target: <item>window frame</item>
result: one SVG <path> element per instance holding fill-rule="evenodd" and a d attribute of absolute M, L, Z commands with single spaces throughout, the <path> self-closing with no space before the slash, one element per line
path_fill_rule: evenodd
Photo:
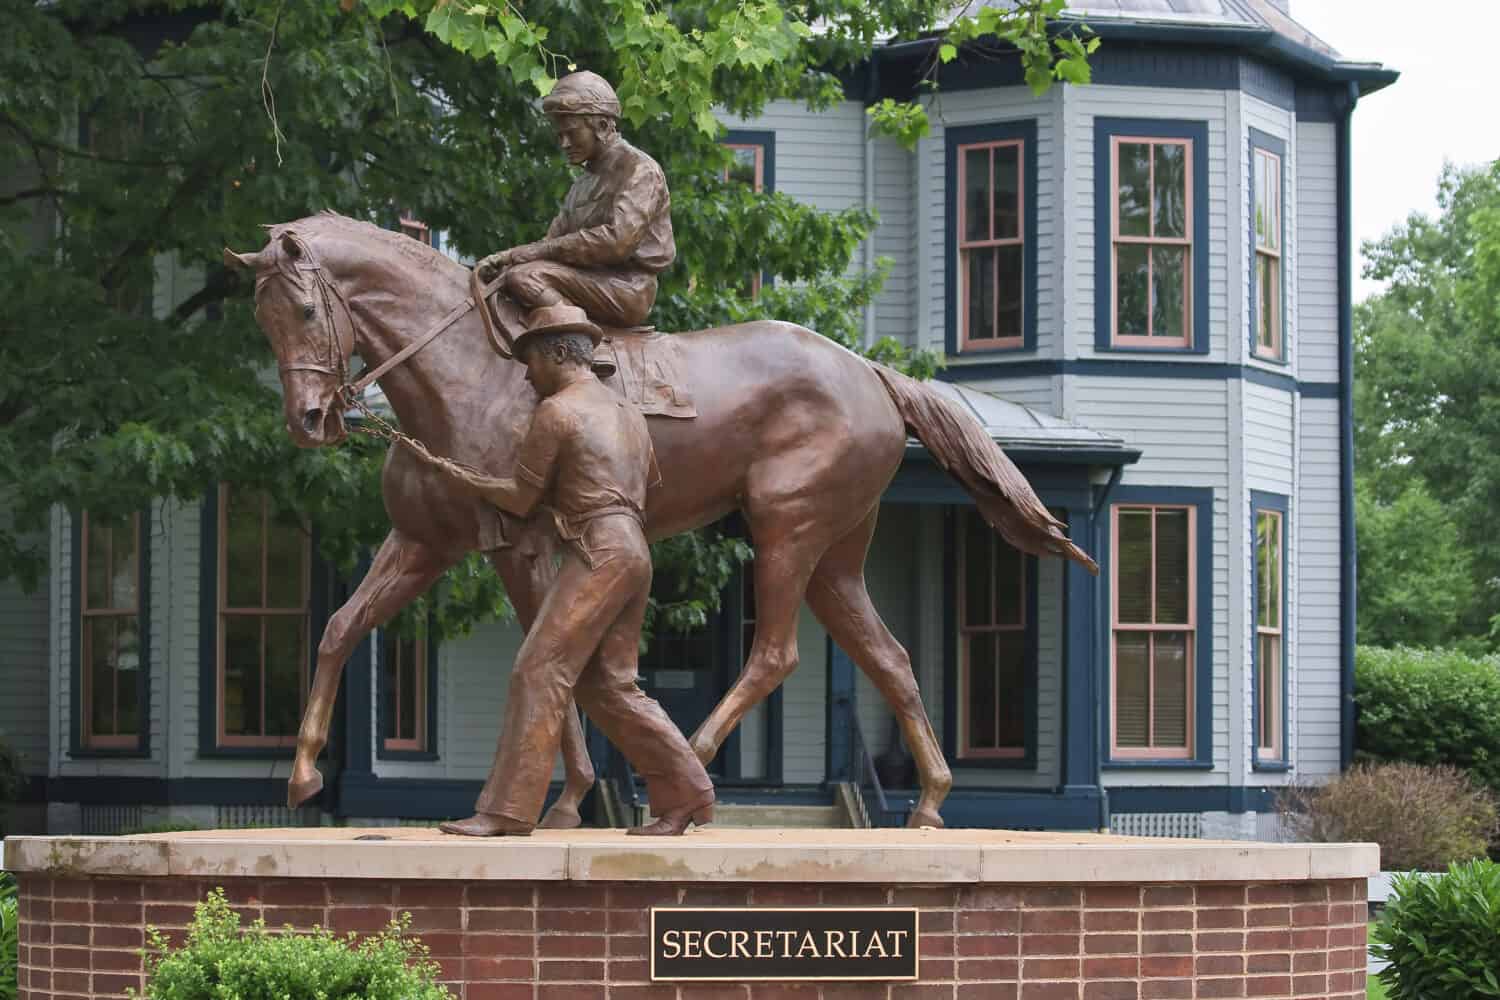
<path fill-rule="evenodd" d="M 1258 361 L 1284 366 L 1290 365 L 1290 341 L 1288 335 L 1289 310 L 1287 306 L 1288 268 L 1286 208 L 1288 203 L 1287 192 L 1287 142 L 1253 127 L 1248 130 L 1249 149 L 1247 183 L 1248 201 L 1248 250 L 1247 254 L 1248 318 L 1248 338 L 1250 357 Z M 1259 192 L 1256 185 L 1256 168 L 1258 156 L 1274 157 L 1278 165 L 1279 223 L 1277 236 L 1280 248 L 1275 252 L 1279 279 L 1276 324 L 1276 352 L 1266 352 L 1259 342 L 1260 303 L 1257 291 L 1257 278 L 1260 250 L 1256 222 L 1256 205 Z"/>
<path fill-rule="evenodd" d="M 731 149 L 757 149 L 757 184 L 755 189 L 757 193 L 775 192 L 775 146 L 776 132 L 769 130 L 728 129 L 720 142 L 721 146 Z M 752 299 L 757 298 L 763 288 L 773 283 L 773 276 L 767 271 L 752 275 Z"/>
<path fill-rule="evenodd" d="M 222 642 L 219 623 L 219 605 L 223 577 L 223 506 L 228 482 L 211 485 L 201 505 L 200 538 L 199 645 L 199 704 L 198 721 L 200 758 L 290 758 L 295 748 L 296 734 L 286 737 L 256 737 L 222 740 Z M 308 553 L 307 646 L 302 675 L 304 700 L 316 665 L 318 643 L 327 619 L 331 572 L 317 554 L 316 532 L 310 532 L 304 543 Z M 330 735 L 329 746 L 335 745 L 337 737 Z M 335 721 L 342 714 L 335 710 Z"/>
<path fill-rule="evenodd" d="M 1290 689 L 1290 668 L 1291 632 L 1289 620 L 1289 551 L 1290 505 L 1288 496 L 1261 491 L 1251 490 L 1249 527 L 1252 582 L 1252 600 L 1249 617 L 1251 646 L 1252 681 L 1251 732 L 1252 768 L 1257 771 L 1287 771 L 1291 768 Z M 1279 626 L 1273 634 L 1280 635 L 1280 658 L 1276 689 L 1279 745 L 1269 748 L 1261 746 L 1261 687 L 1264 668 L 1260 651 L 1260 640 L 1263 630 L 1259 623 L 1261 588 L 1259 565 L 1258 522 L 1260 515 L 1275 515 L 1280 523 L 1278 570 L 1280 574 Z"/>
<path fill-rule="evenodd" d="M 1107 541 L 1102 548 L 1100 580 L 1105 592 L 1106 614 L 1100 614 L 1100 641 L 1107 654 L 1100 658 L 1101 689 L 1106 695 L 1100 699 L 1099 722 L 1101 729 L 1102 767 L 1109 769 L 1211 770 L 1213 765 L 1213 595 L 1214 563 L 1213 488 L 1186 487 L 1119 486 L 1109 495 L 1109 508 L 1104 512 Z M 1120 752 L 1115 743 L 1115 640 L 1118 597 L 1117 512 L 1120 507 L 1185 508 L 1191 510 L 1189 599 L 1194 633 L 1189 647 L 1191 659 L 1187 753 L 1169 756 L 1139 752 L 1139 747 Z"/>
<path fill-rule="evenodd" d="M 945 346 L 948 356 L 1032 352 L 1036 351 L 1038 298 L 1038 219 L 1037 118 L 1026 118 L 947 128 L 945 132 L 945 225 L 944 248 L 945 274 Z M 1022 245 L 1021 336 L 974 342 L 967 337 L 967 293 L 962 266 L 963 151 L 970 148 L 1018 145 L 1021 151 L 1019 159 L 1020 216 L 1019 237 L 1004 245 Z"/>
<path fill-rule="evenodd" d="M 1039 663 L 1038 657 L 1039 567 L 1037 558 L 1022 552 L 1024 621 L 1025 635 L 1022 690 L 1018 694 L 1023 699 L 1024 746 L 1021 753 L 998 754 L 991 752 L 971 753 L 965 748 L 966 736 L 962 710 L 967 695 L 962 628 L 964 595 L 960 585 L 964 566 L 961 529 L 962 515 L 973 505 L 955 504 L 944 509 L 944 690 L 943 737 L 945 757 L 951 767 L 998 770 L 1035 770 L 1037 766 Z"/>
<path fill-rule="evenodd" d="M 75 759 L 98 758 L 134 758 L 150 756 L 150 685 L 151 663 L 150 627 L 151 616 L 150 593 L 150 508 L 132 513 L 137 542 L 137 590 L 136 611 L 140 666 L 137 672 L 136 689 L 139 720 L 138 733 L 122 737 L 111 737 L 102 743 L 88 733 L 91 715 L 86 688 L 89 683 L 83 657 L 83 624 L 87 573 L 84 549 L 87 537 L 87 510 L 72 513 L 71 536 L 70 637 L 69 756 Z"/>
<path fill-rule="evenodd" d="M 375 738 L 376 758 L 382 760 L 433 761 L 440 759 L 438 747 L 439 667 L 439 644 L 433 622 L 429 619 L 425 627 L 425 635 L 417 640 L 423 663 L 423 676 L 416 688 L 424 702 L 419 712 L 421 738 L 414 741 L 385 736 L 395 704 L 388 692 L 384 676 L 385 665 L 384 646 L 387 639 L 400 642 L 403 638 L 384 628 L 377 630 L 373 647 L 375 651 L 375 678 L 377 703 Z"/>
<path fill-rule="evenodd" d="M 1096 117 L 1094 122 L 1095 278 L 1095 351 L 1103 352 L 1157 354 L 1207 354 L 1210 348 L 1209 299 L 1209 165 L 1208 122 L 1192 120 Z M 1179 245 L 1188 246 L 1189 258 L 1184 342 L 1152 343 L 1158 339 L 1135 336 L 1122 340 L 1116 336 L 1117 309 L 1116 280 L 1117 211 L 1116 186 L 1117 150 L 1121 142 L 1187 143 L 1187 236 Z M 1150 238 L 1150 245 L 1165 245 L 1168 241 Z M 1144 238 L 1132 237 L 1125 242 L 1138 243 Z"/>

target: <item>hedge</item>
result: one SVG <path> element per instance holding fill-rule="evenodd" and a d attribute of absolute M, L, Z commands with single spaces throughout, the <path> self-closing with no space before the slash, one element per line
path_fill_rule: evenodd
<path fill-rule="evenodd" d="M 1374 956 L 1391 963 L 1378 974 L 1392 1000 L 1470 1000 L 1477 997 L 1500 997 L 1500 866 L 1488 860 L 1453 866 L 1442 876 L 1399 875 L 1393 886 L 1394 893 L 1372 935 Z"/>
<path fill-rule="evenodd" d="M 1358 647 L 1356 658 L 1357 748 L 1362 759 L 1380 761 L 1405 761 L 1424 764 L 1450 764 L 1468 771 L 1480 783 L 1500 793 L 1500 656 L 1475 658 L 1451 651 Z"/>

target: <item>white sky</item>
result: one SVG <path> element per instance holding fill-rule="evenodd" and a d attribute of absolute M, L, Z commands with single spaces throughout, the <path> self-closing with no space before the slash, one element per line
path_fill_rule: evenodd
<path fill-rule="evenodd" d="M 1349 59 L 1379 61 L 1402 74 L 1395 84 L 1360 101 L 1352 121 L 1353 229 L 1355 244 L 1379 237 L 1413 211 L 1436 213 L 1437 181 L 1445 159 L 1461 165 L 1485 163 L 1500 157 L 1500 58 L 1493 46 L 1500 33 L 1500 0 L 1291 0 L 1292 16 Z M 1377 292 L 1381 286 L 1360 277 L 1364 261 L 1356 256 L 1355 299 Z"/>

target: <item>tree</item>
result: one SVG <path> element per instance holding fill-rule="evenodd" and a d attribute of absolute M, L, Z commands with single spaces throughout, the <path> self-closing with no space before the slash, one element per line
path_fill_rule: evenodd
<path fill-rule="evenodd" d="M 1414 214 L 1380 241 L 1365 246 L 1370 276 L 1390 282 L 1387 289 L 1356 309 L 1356 456 L 1360 493 L 1360 632 L 1382 642 L 1430 645 L 1500 642 L 1500 534 L 1492 528 L 1500 512 L 1500 237 L 1500 163 L 1481 169 L 1446 168 L 1440 183 L 1440 212 L 1435 218 Z"/>
<path fill-rule="evenodd" d="M 865 210 L 823 214 L 777 194 L 757 194 L 725 183 L 714 107 L 751 115 L 773 98 L 797 97 L 819 108 L 843 97 L 840 77 L 868 55 L 877 38 L 930 32 L 947 4 L 932 0 L 712 1 L 661 6 L 638 0 L 540 0 L 519 4 L 466 2 L 191 0 L 0 0 L 9 36 L 0 58 L 0 326 L 0 511 L 0 575 L 34 583 L 45 565 L 44 525 L 52 506 L 126 513 L 162 496 L 194 501 L 216 480 L 256 485 L 315 524 L 323 554 L 346 569 L 386 530 L 377 479 L 383 446 L 357 438 L 340 449 L 295 450 L 281 427 L 278 401 L 262 375 L 272 358 L 249 312 L 249 283 L 217 266 L 220 246 L 259 247 L 262 223 L 290 220 L 326 208 L 387 222 L 409 209 L 471 256 L 540 236 L 570 182 L 537 100 L 569 66 L 588 66 L 619 82 L 629 135 L 661 160 L 671 180 L 680 259 L 663 277 L 655 318 L 663 329 L 685 329 L 769 315 L 805 324 L 856 347 L 858 313 L 879 287 L 880 275 L 851 272 L 852 255 L 875 221 Z M 1018 7 L 954 21 L 929 61 L 932 69 L 984 34 L 1013 42 L 1035 86 L 1085 75 L 1089 43 L 1047 29 L 1063 0 L 1029 0 Z M 746 549 L 733 541 L 698 535 L 658 552 L 701 585 L 669 613 L 679 626 L 700 617 Z M 442 630 L 449 633 L 503 606 L 498 580 L 472 560 L 453 571 L 437 589 Z M 910 140 L 926 126 L 921 107 L 887 104 L 872 117 Z M 762 272 L 778 279 L 755 299 L 739 296 L 720 276 Z M 157 275 L 171 264 L 199 279 L 185 290 L 167 289 Z"/>

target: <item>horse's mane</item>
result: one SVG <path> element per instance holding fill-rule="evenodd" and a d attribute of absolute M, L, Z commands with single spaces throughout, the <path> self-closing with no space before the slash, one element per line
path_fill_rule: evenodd
<path fill-rule="evenodd" d="M 355 243 L 376 243 L 395 251 L 416 267 L 429 271 L 437 271 L 445 265 L 460 266 L 436 249 L 404 234 L 384 228 L 369 222 L 348 217 L 330 209 L 325 209 L 313 215 L 290 222 L 266 226 L 273 243 L 286 233 L 315 246 L 321 236 L 331 236 Z"/>

